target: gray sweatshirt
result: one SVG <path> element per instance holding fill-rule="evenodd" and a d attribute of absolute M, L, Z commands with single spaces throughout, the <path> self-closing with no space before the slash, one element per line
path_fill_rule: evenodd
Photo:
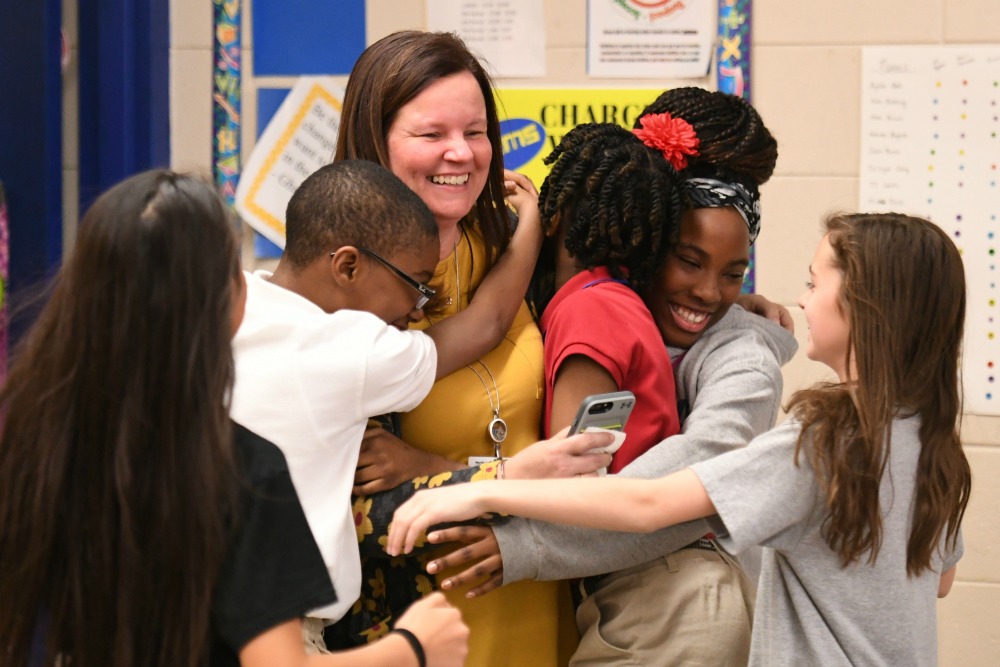
<path fill-rule="evenodd" d="M 791 359 L 798 347 L 793 335 L 772 322 L 748 313 L 736 305 L 688 350 L 677 369 L 676 379 L 683 431 L 653 447 L 618 473 L 620 477 L 657 478 L 746 445 L 750 440 L 773 427 L 778 413 L 782 391 L 781 367 Z M 527 579 L 553 580 L 597 575 L 639 565 L 683 548 L 712 530 L 705 520 L 697 520 L 646 534 L 626 533 L 574 527 L 513 518 L 505 524 L 493 526 L 503 558 L 504 585 Z M 683 415 L 686 400 L 689 414 Z"/>

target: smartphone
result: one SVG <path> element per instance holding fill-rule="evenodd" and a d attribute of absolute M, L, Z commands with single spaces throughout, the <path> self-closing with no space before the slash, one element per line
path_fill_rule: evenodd
<path fill-rule="evenodd" d="M 582 402 L 579 409 L 570 427 L 568 436 L 581 432 L 588 427 L 594 426 L 611 430 L 622 431 L 635 404 L 635 397 L 632 392 L 627 390 L 587 396 Z"/>

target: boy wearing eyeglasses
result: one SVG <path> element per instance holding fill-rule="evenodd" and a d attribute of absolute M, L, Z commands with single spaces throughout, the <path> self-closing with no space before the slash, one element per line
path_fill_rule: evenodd
<path fill-rule="evenodd" d="M 287 459 L 293 482 L 337 593 L 337 602 L 311 612 L 304 625 L 307 644 L 323 653 L 322 627 L 342 617 L 358 597 L 361 581 L 358 539 L 365 529 L 365 521 L 356 526 L 350 499 L 361 440 L 369 417 L 415 408 L 436 381 L 497 346 L 525 295 L 504 290 L 513 275 L 531 273 L 542 240 L 535 196 L 518 186 L 507 191 L 521 218 L 508 250 L 485 279 L 466 311 L 420 332 L 407 330 L 409 323 L 423 318 L 422 310 L 436 295 L 427 285 L 438 263 L 439 243 L 436 221 L 424 202 L 387 169 L 368 161 L 338 161 L 315 172 L 293 194 L 286 212 L 286 248 L 274 272 L 248 272 L 246 316 L 233 341 L 236 375 L 231 410 L 234 419 L 279 446 Z"/>

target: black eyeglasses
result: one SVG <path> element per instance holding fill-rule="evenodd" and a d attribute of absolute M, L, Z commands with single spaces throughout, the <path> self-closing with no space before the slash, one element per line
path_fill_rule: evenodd
<path fill-rule="evenodd" d="M 436 291 L 428 286 L 414 279 L 397 267 L 376 253 L 367 249 L 358 247 L 358 251 L 369 256 L 379 262 L 407 284 L 419 293 L 414 309 L 421 309 L 436 295 Z M 331 257 L 335 254 L 331 252 Z"/>

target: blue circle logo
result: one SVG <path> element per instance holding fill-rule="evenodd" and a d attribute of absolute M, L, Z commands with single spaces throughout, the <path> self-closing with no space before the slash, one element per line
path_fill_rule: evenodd
<path fill-rule="evenodd" d="M 516 118 L 500 121 L 501 139 L 504 157 L 504 166 L 508 169 L 515 170 L 521 168 L 537 156 L 545 145 L 546 135 L 544 127 L 536 121 L 526 118 Z"/>

